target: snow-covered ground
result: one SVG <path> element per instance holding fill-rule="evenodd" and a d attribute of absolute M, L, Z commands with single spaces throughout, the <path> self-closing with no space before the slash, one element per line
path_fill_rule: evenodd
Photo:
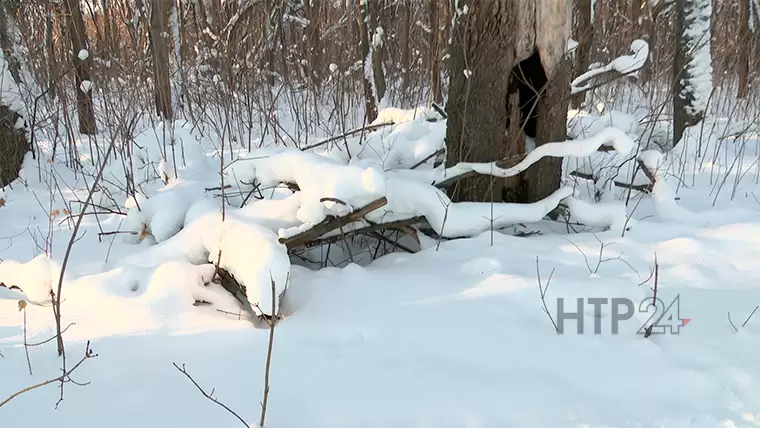
<path fill-rule="evenodd" d="M 313 200 L 332 196 L 360 206 L 383 194 L 390 200 L 384 215 L 436 215 L 421 193 L 419 205 L 406 200 L 394 180 L 435 192 L 407 169 L 438 149 L 444 123 L 424 121 L 425 116 L 371 133 L 368 142 L 340 141 L 344 151 L 326 149 L 311 155 L 271 148 L 266 156 L 288 158 L 275 165 L 245 154 L 227 172 L 236 182 L 294 180 L 302 190 L 295 198 L 289 190 L 226 213 L 228 220 L 220 224 L 218 191 L 204 190 L 218 180 L 218 160 L 211 147 L 196 143 L 188 129 L 174 130 L 184 141 L 185 166 L 156 165 L 156 176 L 168 179 L 145 181 L 144 196 L 126 205 L 130 214 L 86 215 L 66 268 L 62 309 L 65 338 L 69 367 L 81 357 L 88 340 L 98 357 L 86 361 L 71 377 L 84 386 L 66 383 L 64 401 L 54 410 L 59 394 L 57 383 L 25 393 L 0 408 L 1 427 L 234 427 L 241 422 L 207 399 L 171 363 L 182 364 L 199 384 L 255 427 L 258 423 L 269 332 L 237 317 L 238 303 L 217 286 L 207 284 L 214 271 L 209 262 L 222 249 L 222 261 L 252 283 L 270 285 L 255 275 L 269 268 L 278 285 L 288 284 L 282 311 L 287 317 L 276 326 L 267 427 L 760 427 L 760 313 L 743 324 L 760 300 L 760 186 L 758 182 L 758 140 L 753 133 L 739 139 L 724 139 L 726 124 L 710 127 L 703 147 L 696 147 L 697 129 L 667 157 L 645 151 L 638 157 L 661 180 L 650 197 L 634 192 L 625 212 L 633 218 L 620 225 L 620 209 L 627 190 L 566 178 L 571 193 L 560 195 L 575 216 L 611 229 L 573 232 L 573 225 L 546 220 L 522 226 L 522 231 L 542 231 L 524 238 L 487 230 L 472 238 L 440 243 L 424 241 L 418 254 L 393 253 L 368 264 L 313 270 L 281 260 L 277 234 L 288 237 L 342 208 Z M 61 162 L 42 162 L 42 183 L 36 161 L 28 160 L 22 181 L 0 194 L 0 281 L 22 285 L 23 291 L 0 289 L 0 400 L 23 388 L 61 375 L 55 341 L 29 348 L 30 365 L 23 346 L 25 314 L 28 344 L 53 337 L 55 329 L 47 292 L 55 288 L 74 220 L 66 221 L 74 191 L 83 200 L 92 178 L 68 170 Z M 576 334 L 576 320 L 565 320 L 565 333 L 559 336 L 543 308 L 536 268 L 546 289 L 545 303 L 556 322 L 558 298 L 573 312 L 577 298 L 623 298 L 637 305 L 632 318 L 619 322 L 614 335 L 610 304 L 597 312 L 590 303 L 583 308 L 584 335 Z M 622 155 L 580 152 L 564 168 L 599 173 L 605 179 L 625 182 L 633 160 L 620 167 Z M 669 305 L 675 333 L 639 335 L 652 314 L 639 311 L 638 304 L 653 295 L 655 257 L 659 300 Z M 157 159 L 147 133 L 142 138 L 146 166 Z M 463 230 L 482 206 L 461 206 Z M 115 161 L 104 176 L 110 181 L 124 180 Z M 620 127 L 634 139 L 646 132 L 627 125 Z M 133 231 L 135 235 L 97 235 L 117 230 Z M 35 302 L 19 312 L 18 298 Z M 230 204 L 238 206 L 248 190 L 244 189 Z M 432 158 L 419 176 L 430 177 Z M 192 306 L 195 300 L 208 300 L 213 306 Z M 399 119 L 403 112 L 386 111 L 387 117 Z M 107 197 L 98 193 L 96 203 L 107 205 Z M 647 183 L 640 171 L 635 183 Z M 258 288 L 267 303 L 267 287 Z"/>

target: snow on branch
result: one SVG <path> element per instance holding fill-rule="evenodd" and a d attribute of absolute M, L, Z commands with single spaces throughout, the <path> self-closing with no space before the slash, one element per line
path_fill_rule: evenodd
<path fill-rule="evenodd" d="M 385 223 L 420 217 L 424 217 L 438 235 L 448 238 L 471 236 L 488 230 L 501 228 L 517 223 L 538 221 L 558 206 L 561 201 L 573 195 L 571 188 L 561 188 L 544 200 L 532 204 L 486 203 L 453 203 L 445 193 L 426 181 L 415 178 L 408 174 L 380 170 L 373 166 L 346 165 L 316 154 L 289 148 L 259 150 L 251 153 L 250 158 L 241 160 L 231 167 L 238 180 L 269 186 L 285 183 L 294 183 L 300 190 L 291 197 L 296 217 L 302 225 L 280 229 L 278 233 L 281 239 L 287 239 L 313 229 L 329 217 L 340 217 L 383 197 L 387 200 L 386 204 L 366 214 L 363 219 L 375 223 Z M 499 177 L 510 177 L 519 174 L 544 157 L 588 156 L 594 153 L 604 144 L 609 144 L 619 153 L 628 153 L 633 147 L 633 142 L 622 130 L 610 127 L 587 139 L 545 144 L 532 151 L 514 167 L 503 169 L 496 163 L 462 163 L 446 170 L 447 175 L 459 177 L 469 173 L 487 174 Z M 359 219 L 352 219 L 358 227 L 367 226 Z"/>
<path fill-rule="evenodd" d="M 584 92 L 594 88 L 589 82 L 593 78 L 603 74 L 615 71 L 623 75 L 635 74 L 644 66 L 649 55 L 649 47 L 648 43 L 640 39 L 632 41 L 630 48 L 633 55 L 624 55 L 617 58 L 606 65 L 601 67 L 592 69 L 579 76 L 571 82 L 571 93 L 575 94 Z"/>
<path fill-rule="evenodd" d="M 611 145 L 616 152 L 622 155 L 628 154 L 634 148 L 634 142 L 626 133 L 615 127 L 607 127 L 591 137 L 580 140 L 573 140 L 543 144 L 526 155 L 523 160 L 513 167 L 507 168 L 500 167 L 500 162 L 482 163 L 459 163 L 445 170 L 446 179 L 437 181 L 437 186 L 442 187 L 473 173 L 503 178 L 513 177 L 525 171 L 532 165 L 545 157 L 586 157 L 592 155 L 603 145 Z"/>

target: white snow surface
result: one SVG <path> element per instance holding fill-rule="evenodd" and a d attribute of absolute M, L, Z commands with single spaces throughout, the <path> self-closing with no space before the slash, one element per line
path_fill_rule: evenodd
<path fill-rule="evenodd" d="M 135 138 L 142 149 L 133 155 L 140 172 L 136 197 L 120 194 L 123 214 L 86 215 L 68 263 L 62 296 L 62 315 L 68 362 L 77 361 L 88 340 L 99 356 L 82 364 L 71 378 L 87 385 L 65 384 L 65 400 L 54 410 L 59 394 L 57 383 L 28 392 L 0 407 L 1 426 L 111 427 L 115 428 L 179 426 L 187 428 L 234 426 L 240 422 L 203 396 L 172 364 L 184 365 L 198 384 L 236 412 L 251 426 L 257 426 L 269 334 L 248 322 L 241 304 L 212 280 L 220 249 L 222 266 L 246 285 L 250 303 L 269 313 L 272 280 L 278 295 L 287 287 L 274 340 L 266 427 L 507 426 L 558 427 L 760 427 L 759 314 L 746 320 L 760 301 L 760 209 L 752 195 L 760 192 L 754 178 L 759 158 L 757 134 L 749 133 L 729 144 L 720 138 L 730 126 L 717 120 L 701 143 L 696 129 L 687 130 L 683 141 L 669 154 L 639 149 L 632 118 L 612 113 L 598 129 L 587 129 L 572 142 L 541 145 L 517 167 L 498 171 L 490 164 L 464 164 L 453 168 L 510 177 L 544 156 L 568 156 L 563 163 L 563 187 L 543 201 L 527 205 L 453 203 L 430 183 L 449 174 L 429 161 L 410 171 L 410 167 L 441 148 L 445 121 L 428 122 L 425 116 L 402 110 L 382 113 L 396 124 L 309 151 L 269 147 L 239 154 L 224 171 L 230 199 L 222 222 L 219 183 L 219 142 L 200 139 L 190 126 L 179 123 L 146 128 Z M 23 344 L 46 341 L 55 333 L 48 294 L 57 284 L 62 258 L 72 231 L 71 222 L 53 219 L 48 257 L 41 249 L 51 223 L 49 207 L 62 211 L 92 183 L 66 169 L 61 152 L 51 159 L 50 144 L 40 141 L 42 160 L 67 185 L 58 194 L 37 180 L 36 162 L 25 162 L 21 180 L 1 192 L 5 201 L 0 211 L 0 309 L 0 400 L 23 388 L 61 375 L 54 341 L 30 348 L 31 376 Z M 372 221 L 388 221 L 423 214 L 440 235 L 473 237 L 440 243 L 422 236 L 417 254 L 393 253 L 367 264 L 346 263 L 340 268 L 308 269 L 289 257 L 277 238 L 304 230 L 328 216 L 343 213 L 383 196 L 389 203 L 367 217 Z M 585 334 L 577 334 L 578 320 L 565 320 L 565 333 L 559 336 L 542 308 L 536 268 L 546 289 L 546 306 L 556 321 L 558 299 L 562 297 L 566 311 L 576 312 L 576 298 L 628 298 L 636 310 L 613 334 L 609 303 L 596 312 L 589 302 L 580 312 Z M 625 190 L 609 185 L 600 203 L 588 194 L 600 189 L 568 175 L 576 167 L 586 167 L 610 180 L 631 181 L 638 159 L 657 175 L 652 195 L 635 192 L 626 206 Z M 652 316 L 638 305 L 652 300 L 655 254 L 658 265 L 658 298 L 671 307 L 673 334 L 639 335 Z M 115 195 L 123 184 L 122 160 L 117 158 L 104 173 Z M 519 237 L 491 229 L 517 223 L 540 233 Z M 546 213 L 560 204 L 569 208 L 569 222 L 543 220 Z M 95 168 L 85 136 L 78 145 L 83 169 Z M 101 231 L 149 231 L 141 235 L 97 236 Z M 256 183 L 260 190 L 241 208 L 243 197 Z M 614 152 L 595 152 L 604 143 L 613 145 Z M 299 185 L 297 193 L 283 187 L 282 181 Z M 18 299 L 31 303 L 19 313 Z M 108 140 L 96 135 L 95 145 Z"/>

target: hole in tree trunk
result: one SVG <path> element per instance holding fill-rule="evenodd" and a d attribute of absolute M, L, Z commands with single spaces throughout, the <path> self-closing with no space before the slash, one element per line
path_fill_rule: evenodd
<path fill-rule="evenodd" d="M 524 131 L 525 135 L 531 138 L 535 138 L 538 125 L 537 120 L 538 116 L 537 105 L 542 90 L 548 81 L 547 76 L 541 63 L 541 59 L 537 50 L 531 56 L 517 64 L 512 70 L 510 78 L 510 93 L 519 93 L 520 119 L 520 126 Z"/>

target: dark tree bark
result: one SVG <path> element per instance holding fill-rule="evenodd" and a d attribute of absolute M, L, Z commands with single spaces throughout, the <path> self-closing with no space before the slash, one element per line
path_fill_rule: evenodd
<path fill-rule="evenodd" d="M 308 21 L 306 28 L 306 43 L 307 55 L 309 63 L 309 76 L 313 84 L 318 87 L 322 84 L 322 66 L 321 62 L 322 54 L 322 47 L 320 23 L 320 0 L 310 0 L 303 3 L 305 17 Z"/>
<path fill-rule="evenodd" d="M 578 44 L 575 52 L 574 77 L 578 77 L 588 70 L 590 49 L 593 38 L 593 24 L 591 20 L 591 0 L 575 0 L 575 21 L 574 36 Z M 571 104 L 574 108 L 578 108 L 582 103 L 586 94 L 577 94 L 571 98 Z"/>
<path fill-rule="evenodd" d="M 441 83 L 441 56 L 442 35 L 440 30 L 439 7 L 437 0 L 429 0 L 429 5 L 430 32 L 429 36 L 430 54 L 430 77 L 429 81 L 431 94 L 431 101 L 439 104 L 442 102 Z"/>
<path fill-rule="evenodd" d="M 402 80 L 402 88 L 404 91 L 408 90 L 410 83 L 410 70 L 411 66 L 410 41 L 411 11 L 411 4 L 410 0 L 403 0 L 399 8 L 399 17 L 402 22 L 400 30 L 400 37 L 401 57 L 400 61 Z"/>
<path fill-rule="evenodd" d="M 454 26 L 451 50 L 449 97 L 447 105 L 447 165 L 451 166 L 459 162 L 490 162 L 525 152 L 526 135 L 534 139 L 536 145 L 565 140 L 566 117 L 569 95 L 570 62 L 564 58 L 565 46 L 571 27 L 571 11 L 566 3 L 549 0 L 468 0 L 460 3 L 460 7 L 468 6 L 468 13 L 460 16 Z M 460 180 L 450 192 L 454 201 L 488 201 L 532 202 L 542 199 L 560 187 L 560 161 L 545 159 L 532 166 L 528 172 L 506 180 L 482 176 Z"/>
<path fill-rule="evenodd" d="M 384 75 L 382 66 L 383 54 L 382 46 L 374 46 L 372 37 L 377 27 L 377 2 L 363 2 L 359 0 L 355 0 L 355 18 L 360 39 L 359 50 L 360 57 L 363 67 L 363 86 L 365 97 L 365 116 L 367 122 L 372 122 L 378 117 L 377 105 L 384 97 L 386 88 Z"/>
<path fill-rule="evenodd" d="M 673 64 L 673 101 L 674 123 L 673 145 L 678 144 L 686 128 L 695 125 L 703 119 L 712 87 L 711 76 L 711 54 L 710 50 L 711 10 L 706 13 L 704 9 L 711 9 L 711 0 L 679 0 L 675 5 L 677 43 Z"/>
<path fill-rule="evenodd" d="M 86 91 L 82 90 L 82 82 L 87 81 L 91 81 L 90 72 L 90 64 L 91 58 L 81 59 L 78 54 L 83 50 L 88 50 L 88 38 L 85 27 L 79 0 L 64 0 L 67 28 L 71 42 L 72 50 L 72 59 L 76 72 L 75 87 L 79 126 L 79 131 L 84 134 L 95 135 L 97 131 L 91 90 Z"/>
<path fill-rule="evenodd" d="M 26 132 L 22 129 L 17 128 L 16 125 L 21 116 L 6 106 L 0 104 L 0 188 L 6 186 L 17 178 L 25 155 L 29 150 L 29 145 Z"/>
<path fill-rule="evenodd" d="M 20 64 L 15 55 L 14 38 L 10 26 L 13 12 L 10 4 L 0 4 L 0 50 L 1 48 L 11 76 L 17 85 L 21 82 L 20 73 Z"/>
<path fill-rule="evenodd" d="M 168 20 L 169 9 L 173 4 L 165 0 L 151 0 L 150 23 L 150 35 L 154 82 L 154 100 L 157 113 L 164 119 L 168 120 L 173 118 L 173 114 L 171 92 L 169 59 L 169 51 L 167 39 L 169 33 Z"/>
<path fill-rule="evenodd" d="M 737 64 L 738 70 L 738 82 L 737 97 L 741 99 L 747 98 L 749 93 L 749 60 L 752 43 L 750 36 L 749 23 L 750 19 L 750 6 L 749 2 L 754 0 L 739 0 L 740 4 L 739 39 L 738 60 Z"/>
<path fill-rule="evenodd" d="M 460 3 L 460 8 L 467 6 L 469 10 L 467 14 L 460 16 L 454 28 L 454 37 L 450 60 L 452 69 L 447 107 L 447 167 L 460 162 L 489 162 L 503 158 L 508 152 L 520 152 L 505 141 L 505 128 L 508 118 L 505 102 L 508 91 L 508 77 L 515 62 L 514 16 L 510 11 L 509 0 L 471 0 Z M 462 180 L 454 185 L 450 192 L 453 201 L 500 201 L 503 184 L 499 180 L 486 176 L 479 176 Z"/>

